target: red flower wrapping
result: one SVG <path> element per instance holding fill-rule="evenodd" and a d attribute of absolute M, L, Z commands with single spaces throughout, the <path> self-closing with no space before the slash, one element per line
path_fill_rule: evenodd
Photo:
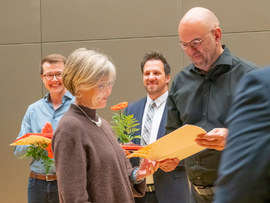
<path fill-rule="evenodd" d="M 50 158 L 54 158 L 53 155 L 53 153 L 51 147 L 51 143 L 49 143 L 46 149 L 48 152 L 48 157 Z"/>

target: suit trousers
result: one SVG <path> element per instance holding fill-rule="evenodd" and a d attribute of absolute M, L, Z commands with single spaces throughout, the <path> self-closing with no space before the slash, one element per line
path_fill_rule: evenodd
<path fill-rule="evenodd" d="M 140 198 L 135 197 L 137 198 L 135 198 L 135 203 L 158 203 L 158 201 L 156 197 L 155 191 L 151 192 L 146 192 L 144 197 Z"/>

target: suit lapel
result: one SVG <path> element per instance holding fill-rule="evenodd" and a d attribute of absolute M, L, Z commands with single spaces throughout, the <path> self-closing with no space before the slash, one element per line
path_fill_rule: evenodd
<path fill-rule="evenodd" d="M 142 127 L 142 120 L 145 106 L 147 99 L 146 97 L 137 102 L 132 105 L 128 106 L 127 113 L 130 114 L 134 114 L 134 118 L 136 118 L 139 123 L 139 126 L 137 126 L 141 129 L 133 134 L 136 135 L 141 135 Z M 137 139 L 133 139 L 133 143 L 136 144 L 140 144 L 140 139 L 136 138 Z"/>
<path fill-rule="evenodd" d="M 167 122 L 167 103 L 166 101 L 165 107 L 164 109 L 162 118 L 160 124 L 157 136 L 157 140 L 158 139 L 164 136 L 165 134 L 165 130 Z"/>

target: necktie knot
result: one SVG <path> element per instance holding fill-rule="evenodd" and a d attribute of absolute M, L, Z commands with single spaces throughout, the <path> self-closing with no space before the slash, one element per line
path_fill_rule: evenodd
<path fill-rule="evenodd" d="M 149 108 L 154 108 L 156 105 L 155 101 L 153 101 L 149 104 Z"/>

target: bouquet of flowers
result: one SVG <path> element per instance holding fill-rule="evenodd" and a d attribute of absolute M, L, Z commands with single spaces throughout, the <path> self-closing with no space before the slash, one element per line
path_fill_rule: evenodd
<path fill-rule="evenodd" d="M 27 151 L 21 158 L 22 159 L 25 157 L 33 157 L 33 158 L 38 160 L 40 159 L 42 160 L 41 164 L 42 163 L 46 171 L 46 174 L 48 174 L 50 168 L 54 165 L 54 161 L 50 158 L 53 158 L 53 156 L 51 148 L 51 143 L 48 144 L 44 142 L 40 143 L 37 143 L 37 145 L 31 144 Z"/>
<path fill-rule="evenodd" d="M 133 136 L 135 132 L 141 130 L 135 126 L 138 126 L 139 124 L 138 122 L 132 113 L 132 115 L 125 115 L 125 113 L 122 113 L 121 110 L 126 108 L 128 106 L 128 102 L 123 102 L 111 107 L 112 112 L 113 111 L 118 111 L 118 113 L 116 113 L 114 112 L 113 118 L 112 116 L 113 120 L 111 123 L 113 123 L 112 127 L 118 139 L 121 144 L 128 143 L 132 141 L 132 139 L 136 138 L 140 138 L 140 135 L 134 136 Z"/>
<path fill-rule="evenodd" d="M 53 156 L 52 150 L 51 147 L 51 141 L 53 134 L 53 129 L 51 123 L 47 122 L 46 123 L 43 128 L 41 133 L 28 133 L 16 140 L 11 145 L 11 146 L 22 145 L 31 145 L 27 148 L 27 152 L 20 158 L 22 159 L 26 157 L 31 157 L 38 160 L 41 159 L 45 169 L 47 175 L 48 173 L 50 168 L 54 165 L 54 161 L 52 160 Z"/>

